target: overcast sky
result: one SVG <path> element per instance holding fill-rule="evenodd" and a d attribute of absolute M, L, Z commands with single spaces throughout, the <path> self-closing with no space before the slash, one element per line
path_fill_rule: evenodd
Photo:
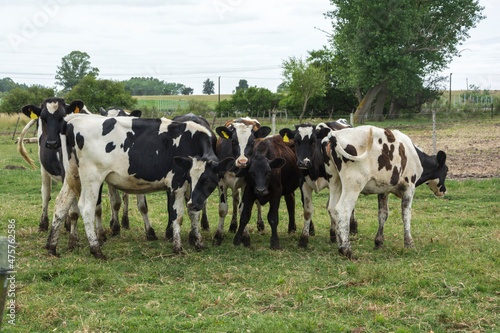
<path fill-rule="evenodd" d="M 328 43 L 327 35 L 320 30 L 331 31 L 331 22 L 323 15 L 332 8 L 328 0 L 185 0 L 181 1 L 161 0 L 26 0 L 16 1 L 0 0 L 0 78 L 9 77 L 19 83 L 54 86 L 56 70 L 64 56 L 75 50 L 88 53 L 92 66 L 100 69 L 99 78 L 123 80 L 138 76 L 152 76 L 168 82 L 177 82 L 193 88 L 195 94 L 201 94 L 203 81 L 208 78 L 215 82 L 217 94 L 219 76 L 221 94 L 231 93 L 238 84 L 239 79 L 246 79 L 250 86 L 266 87 L 274 92 L 281 81 L 281 63 L 290 56 L 307 58 L 307 51 L 318 49 Z M 500 0 L 480 0 L 487 18 L 470 32 L 471 37 L 462 47 L 462 57 L 455 59 L 442 74 L 448 76 L 452 73 L 452 89 L 465 89 L 467 81 L 484 89 L 500 89 Z"/>

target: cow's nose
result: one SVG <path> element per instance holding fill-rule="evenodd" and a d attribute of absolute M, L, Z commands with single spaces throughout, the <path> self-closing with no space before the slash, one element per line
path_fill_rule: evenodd
<path fill-rule="evenodd" d="M 238 159 L 237 162 L 237 167 L 246 167 L 247 163 L 248 163 L 248 159 L 244 158 L 240 158 L 242 159 Z"/>
<path fill-rule="evenodd" d="M 46 141 L 46 148 L 53 149 L 58 149 L 60 146 L 59 142 L 55 140 L 51 141 Z"/>
<path fill-rule="evenodd" d="M 262 195 L 266 194 L 267 190 L 266 187 L 256 187 L 255 189 L 255 193 L 258 195 Z"/>
<path fill-rule="evenodd" d="M 297 162 L 297 167 L 303 169 L 304 169 L 308 168 L 311 164 L 312 163 L 308 160 L 301 160 Z"/>

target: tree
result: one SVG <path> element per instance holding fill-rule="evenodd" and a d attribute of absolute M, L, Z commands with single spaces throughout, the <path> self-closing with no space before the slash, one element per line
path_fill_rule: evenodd
<path fill-rule="evenodd" d="M 184 87 L 181 91 L 181 94 L 184 95 L 192 95 L 194 91 L 193 88 L 188 87 Z"/>
<path fill-rule="evenodd" d="M 205 94 L 210 95 L 214 93 L 214 82 L 207 78 L 203 83 L 203 91 L 202 89 L 203 94 Z"/>
<path fill-rule="evenodd" d="M 53 88 L 49 88 L 37 85 L 33 85 L 26 89 L 20 88 L 14 88 L 2 98 L 2 103 L 0 103 L 0 113 L 14 113 L 21 112 L 21 108 L 25 105 L 30 104 L 39 105 L 47 98 L 55 96 L 55 92 Z"/>
<path fill-rule="evenodd" d="M 247 80 L 241 79 L 240 78 L 238 86 L 235 89 L 235 91 L 237 91 L 241 89 L 248 89 L 249 87 Z"/>
<path fill-rule="evenodd" d="M 90 57 L 87 53 L 79 51 L 72 51 L 71 53 L 63 57 L 61 66 L 57 66 L 56 80 L 56 84 L 62 86 L 64 92 L 70 91 L 74 87 L 85 77 L 89 75 L 97 77 L 99 73 L 99 69 L 95 67 L 91 67 L 89 62 Z"/>
<path fill-rule="evenodd" d="M 274 94 L 266 88 L 250 87 L 246 89 L 241 89 L 237 91 L 232 95 L 231 99 L 231 103 L 234 109 L 241 112 L 248 114 L 252 117 L 254 114 L 258 117 L 260 114 L 264 115 L 266 111 L 268 111 L 276 107 L 278 103 L 275 101 Z"/>
<path fill-rule="evenodd" d="M 89 111 L 95 113 L 102 107 L 106 108 L 111 107 L 120 107 L 126 109 L 132 108 L 137 104 L 137 100 L 131 96 L 130 91 L 125 91 L 125 85 L 121 82 L 109 80 L 100 80 L 91 75 L 89 75 L 84 78 L 67 94 L 66 98 L 67 100 L 80 99 L 84 101 Z"/>
<path fill-rule="evenodd" d="M 444 69 L 454 56 L 459 56 L 458 46 L 469 37 L 468 31 L 484 18 L 480 12 L 485 8 L 480 6 L 478 0 L 450 0 L 446 1 L 436 0 L 375 0 L 371 1 L 359 0 L 330 0 L 336 9 L 326 14 L 332 19 L 333 28 L 332 41 L 335 57 L 335 65 L 342 70 L 339 72 L 347 83 L 358 90 L 360 102 L 355 114 L 355 121 L 363 122 L 363 116 L 369 111 L 374 100 L 380 93 L 388 97 L 387 91 L 395 97 L 409 96 L 422 86 L 425 77 Z M 383 106 L 384 96 L 379 96 L 378 104 Z"/>
<path fill-rule="evenodd" d="M 292 57 L 282 63 L 283 70 L 282 74 L 284 77 L 285 81 L 284 81 L 289 90 L 289 95 L 286 97 L 296 101 L 300 101 L 303 106 L 302 111 L 299 117 L 299 123 L 301 123 L 305 113 L 309 99 L 317 94 L 324 95 L 325 91 L 326 78 L 324 72 L 319 68 L 306 61 Z"/>

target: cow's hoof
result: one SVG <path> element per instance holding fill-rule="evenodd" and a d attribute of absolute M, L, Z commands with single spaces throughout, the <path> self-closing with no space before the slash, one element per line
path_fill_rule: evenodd
<path fill-rule="evenodd" d="M 336 240 L 336 235 L 335 231 L 330 230 L 330 243 L 336 243 L 337 239 Z"/>
<path fill-rule="evenodd" d="M 410 239 L 406 239 L 404 240 L 404 244 L 405 248 L 409 248 L 408 249 L 416 247 L 414 245 L 413 239 L 412 241 L 411 237 Z"/>
<path fill-rule="evenodd" d="M 249 247 L 251 246 L 250 236 L 247 233 L 246 235 L 244 234 L 242 238 L 243 245 L 248 248 Z"/>
<path fill-rule="evenodd" d="M 352 259 L 352 249 L 349 247 L 341 247 L 340 246 L 339 251 L 341 254 L 349 259 Z"/>
<path fill-rule="evenodd" d="M 174 247 L 173 250 L 174 254 L 177 255 L 185 255 L 185 253 L 182 247 L 181 246 L 179 247 Z"/>
<path fill-rule="evenodd" d="M 217 246 L 220 246 L 222 243 L 224 237 L 223 233 L 218 230 L 217 230 L 213 238 L 213 244 Z"/>
<path fill-rule="evenodd" d="M 210 228 L 207 216 L 205 215 L 203 215 L 200 222 L 201 228 L 204 231 L 209 231 L 210 229 Z"/>
<path fill-rule="evenodd" d="M 95 259 L 103 260 L 107 260 L 107 258 L 102 252 L 100 248 L 95 248 L 97 249 L 90 249 L 90 253 L 94 256 Z"/>
<path fill-rule="evenodd" d="M 277 241 L 271 242 L 271 244 L 270 249 L 273 250 L 279 250 L 281 249 L 280 244 L 278 239 Z"/>
<path fill-rule="evenodd" d="M 264 231 L 265 227 L 264 221 L 261 219 L 260 218 L 257 222 L 257 229 L 259 232 Z"/>
<path fill-rule="evenodd" d="M 302 248 L 307 248 L 309 241 L 309 236 L 305 235 L 301 235 L 301 236 L 299 240 L 299 244 L 298 246 Z"/>
<path fill-rule="evenodd" d="M 59 257 L 58 252 L 57 254 L 56 247 L 54 246 L 47 246 L 48 254 L 48 256 L 57 257 Z"/>
<path fill-rule="evenodd" d="M 238 232 L 237 231 L 237 223 L 235 223 L 231 222 L 229 229 L 229 232 L 234 233 Z"/>
<path fill-rule="evenodd" d="M 77 247 L 78 243 L 78 236 L 74 236 L 70 235 L 68 241 L 68 245 L 67 247 L 68 251 L 72 251 L 73 249 Z"/>
<path fill-rule="evenodd" d="M 99 244 L 101 247 L 107 240 L 107 238 L 105 233 L 103 229 L 102 231 L 98 231 L 98 235 L 97 236 Z"/>
<path fill-rule="evenodd" d="M 48 226 L 49 224 L 48 217 L 42 217 L 40 220 L 38 232 L 41 232 L 48 231 Z"/>
<path fill-rule="evenodd" d="M 128 216 L 124 216 L 126 215 L 122 216 L 121 222 L 121 226 L 123 229 L 127 229 L 128 231 L 129 227 L 129 220 Z"/>
<path fill-rule="evenodd" d="M 384 239 L 382 238 L 376 238 L 374 242 L 375 244 L 374 249 L 377 250 L 382 249 L 383 247 Z"/>
<path fill-rule="evenodd" d="M 292 226 L 294 227 L 289 227 L 288 232 L 288 234 L 291 234 L 296 232 L 296 226 Z"/>
<path fill-rule="evenodd" d="M 315 229 L 314 224 L 311 220 L 309 228 L 309 235 L 311 236 L 315 236 Z"/>
<path fill-rule="evenodd" d="M 146 239 L 149 241 L 154 241 L 158 240 L 158 239 L 153 228 L 150 228 L 146 233 Z"/>
<path fill-rule="evenodd" d="M 202 240 L 200 236 L 196 234 L 192 229 L 191 232 L 189 234 L 189 241 L 190 245 L 195 246 L 196 248 L 196 244 L 202 243 Z"/>

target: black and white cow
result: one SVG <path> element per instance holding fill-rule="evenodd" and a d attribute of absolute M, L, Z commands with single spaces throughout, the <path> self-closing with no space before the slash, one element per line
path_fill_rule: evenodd
<path fill-rule="evenodd" d="M 39 146 L 38 153 L 41 169 L 42 183 L 41 187 L 42 201 L 42 212 L 39 224 L 39 231 L 47 231 L 49 223 L 48 216 L 48 207 L 51 197 L 52 181 L 62 181 L 64 178 L 64 170 L 62 162 L 62 155 L 61 148 L 52 140 L 48 140 L 47 133 L 50 131 L 58 131 L 63 119 L 67 114 L 74 113 L 91 114 L 86 109 L 83 101 L 77 100 L 73 101 L 70 105 L 66 104 L 64 99 L 58 98 L 48 98 L 42 103 L 40 107 L 33 105 L 27 105 L 22 108 L 22 112 L 32 120 L 22 130 L 18 144 L 18 151 L 25 160 L 36 170 L 36 167 L 32 160 L 27 154 L 23 141 L 24 137 L 31 126 L 37 123 L 38 127 L 37 137 Z M 76 221 L 79 215 L 78 209 L 75 204 L 69 213 L 71 229 L 67 248 L 71 249 L 76 246 L 78 239 L 76 227 Z"/>
<path fill-rule="evenodd" d="M 108 184 L 108 191 L 110 198 L 112 217 L 111 215 L 110 226 L 112 235 L 116 236 L 120 233 L 119 212 L 121 204 L 120 196 L 118 190 L 111 185 Z M 149 220 L 148 213 L 148 208 L 146 198 L 144 194 L 137 194 L 137 206 L 144 222 L 145 231 L 147 240 L 156 240 L 158 239 Z M 142 111 L 136 110 L 129 112 L 117 107 L 108 108 L 107 110 L 101 107 L 100 110 L 100 114 L 105 117 L 142 117 Z M 121 222 L 121 226 L 125 229 L 129 229 L 129 217 L 128 213 L 129 201 L 129 195 L 124 192 L 122 196 L 123 200 L 123 210 Z"/>
<path fill-rule="evenodd" d="M 173 249 L 176 254 L 181 252 L 180 226 L 182 222 L 186 190 L 189 194 L 188 209 L 191 220 L 190 242 L 197 249 L 205 248 L 199 229 L 199 213 L 207 197 L 213 192 L 219 180 L 218 174 L 224 172 L 233 163 L 233 159 L 227 159 L 219 163 L 211 144 L 211 133 L 205 128 L 193 122 L 176 122 L 166 119 L 145 119 L 130 117 L 105 118 L 100 116 L 69 115 L 63 123 L 62 134 L 48 133 L 48 138 L 59 142 L 62 146 L 64 168 L 66 172 L 65 182 L 56 201 L 56 207 L 51 232 L 47 241 L 47 248 L 50 254 L 55 254 L 61 223 L 67 213 L 69 207 L 78 199 L 78 205 L 83 219 L 91 253 L 97 258 L 104 258 L 94 230 L 93 216 L 101 184 L 105 182 L 124 192 L 135 194 L 142 194 L 167 190 L 171 191 L 174 201 L 168 209 L 173 221 Z"/>
<path fill-rule="evenodd" d="M 328 187 L 330 175 L 327 174 L 325 168 L 325 159 L 321 147 L 321 139 L 317 136 L 321 134 L 323 138 L 330 130 L 335 131 L 353 127 L 344 119 L 340 119 L 336 121 L 321 123 L 317 125 L 307 124 L 295 125 L 295 131 L 285 128 L 279 131 L 285 142 L 293 138 L 297 160 L 297 165 L 301 172 L 300 186 L 304 215 L 304 225 L 299 243 L 299 247 L 307 247 L 309 240 L 309 235 L 314 235 L 314 225 L 312 221 L 314 210 L 312 197 L 313 190 L 316 193 Z M 357 222 L 353 211 L 351 216 L 350 233 L 357 233 Z M 331 241 L 335 240 L 334 229 L 331 233 Z"/>
<path fill-rule="evenodd" d="M 404 229 L 404 245 L 408 248 L 415 247 L 410 232 L 411 206 L 416 186 L 426 183 L 436 196 L 442 196 L 446 193 L 445 180 L 448 169 L 445 163 L 446 155 L 443 151 L 439 151 L 436 156 L 429 156 L 414 145 L 408 136 L 398 131 L 369 126 L 361 126 L 340 131 L 330 132 L 322 141 L 325 152 L 331 163 L 326 165 L 327 170 L 332 176 L 329 180 L 330 195 L 329 199 L 328 210 L 332 223 L 335 227 L 338 247 L 341 253 L 350 258 L 352 251 L 348 236 L 349 230 L 349 218 L 360 193 L 367 194 L 378 194 L 378 212 L 379 226 L 375 241 L 375 248 L 381 248 L 384 242 L 383 229 L 388 216 L 388 197 L 391 192 L 402 200 L 401 204 Z"/>
<path fill-rule="evenodd" d="M 220 126 L 216 130 L 220 137 L 217 142 L 217 157 L 222 158 L 231 157 L 235 158 L 235 166 L 224 175 L 219 184 L 219 224 L 214 236 L 214 242 L 217 246 L 221 244 L 224 236 L 224 222 L 229 209 L 227 193 L 228 188 L 231 188 L 233 203 L 233 211 L 229 231 L 236 232 L 238 225 L 237 221 L 238 215 L 238 208 L 240 200 L 240 190 L 243 191 L 245 184 L 245 177 L 236 177 L 236 172 L 241 168 L 247 167 L 248 162 L 252 155 L 252 151 L 255 144 L 259 140 L 265 137 L 271 132 L 271 128 L 267 126 L 261 126 L 257 120 L 249 118 L 239 118 L 226 122 L 225 126 Z M 258 208 L 257 217 L 257 227 L 259 231 L 263 230 L 264 226 L 260 204 L 257 204 Z"/>
<path fill-rule="evenodd" d="M 291 225 L 295 226 L 295 218 L 294 214 L 295 204 L 295 199 L 294 192 L 299 185 L 300 176 L 300 172 L 296 165 L 297 161 L 293 149 L 284 143 L 281 136 L 275 135 L 264 139 L 258 142 L 253 149 L 253 156 L 249 161 L 247 167 L 239 170 L 237 175 L 245 177 L 246 184 L 243 192 L 241 213 L 239 227 L 233 241 L 236 246 L 243 242 L 245 246 L 250 246 L 250 240 L 248 232 L 246 232 L 246 226 L 250 218 L 252 207 L 256 200 L 262 205 L 269 203 L 269 211 L 267 216 L 272 232 L 270 245 L 271 249 L 279 249 L 280 245 L 277 230 L 279 219 L 279 206 L 281 197 L 285 196 L 289 217 L 289 233 Z"/>

